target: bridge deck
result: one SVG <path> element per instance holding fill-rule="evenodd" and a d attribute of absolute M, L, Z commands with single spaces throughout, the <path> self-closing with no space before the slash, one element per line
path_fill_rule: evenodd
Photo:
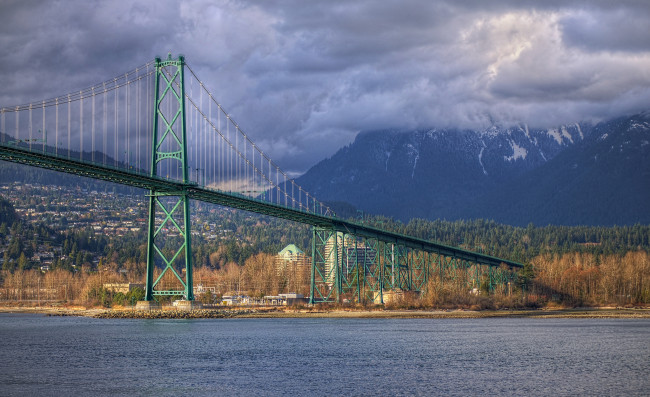
<path fill-rule="evenodd" d="M 430 241 L 383 230 L 373 227 L 329 216 L 312 213 L 303 210 L 263 201 L 240 194 L 209 189 L 195 184 L 161 178 L 130 170 L 117 168 L 28 150 L 15 146 L 0 144 L 0 160 L 4 160 L 68 173 L 145 189 L 174 194 L 183 192 L 193 199 L 289 220 L 322 228 L 328 228 L 362 237 L 375 239 L 385 242 L 405 245 L 406 247 L 457 258 L 484 265 L 495 266 L 505 265 L 512 268 L 523 268 L 520 263 Z"/>

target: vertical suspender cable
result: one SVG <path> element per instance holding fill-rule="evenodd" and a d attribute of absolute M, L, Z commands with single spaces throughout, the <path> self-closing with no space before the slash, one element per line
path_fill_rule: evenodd
<path fill-rule="evenodd" d="M 206 126 L 206 166 L 203 170 L 203 175 L 207 174 L 207 178 L 211 179 L 213 171 L 212 163 L 214 162 L 214 154 L 212 148 L 214 141 L 214 137 L 213 132 L 210 125 L 212 122 L 212 111 L 211 102 L 208 95 L 208 120 Z M 198 179 L 198 173 L 197 176 Z"/>
<path fill-rule="evenodd" d="M 211 161 L 212 159 L 212 165 L 210 169 L 212 175 L 208 177 L 213 181 L 216 168 L 216 156 L 215 152 L 214 147 L 216 140 L 216 135 L 212 130 L 210 133 L 210 150 L 209 150 Z M 210 122 L 213 122 L 212 116 L 211 105 L 212 101 L 209 101 L 208 104 L 209 108 L 209 112 Z M 204 173 L 209 171 L 204 170 Z"/>
<path fill-rule="evenodd" d="M 80 160 L 83 161 L 83 134 L 84 136 L 83 129 L 83 99 L 84 99 L 82 90 L 81 92 L 80 90 L 80 97 L 81 95 L 80 102 L 80 109 L 79 113 L 80 121 L 80 150 L 79 152 Z"/>
<path fill-rule="evenodd" d="M 198 122 L 198 113 L 194 106 L 189 106 L 192 104 L 188 102 L 187 106 L 190 112 L 189 117 L 191 125 L 190 132 L 191 130 L 191 135 L 187 135 L 192 138 L 190 145 L 192 149 L 192 154 L 189 159 L 191 162 L 191 167 L 197 169 L 199 168 L 197 157 L 200 150 L 200 135 L 199 130 L 197 126 Z M 193 94 L 193 80 L 190 80 L 190 85 L 191 97 Z"/>
<path fill-rule="evenodd" d="M 201 141 L 202 144 L 203 138 L 205 134 L 204 129 L 205 125 L 205 121 L 201 117 L 199 127 L 197 133 L 197 141 Z M 201 164 L 202 164 L 201 160 L 205 155 L 205 145 L 204 143 L 200 149 L 199 147 L 199 154 L 196 163 L 196 169 L 201 168 Z M 203 108 L 203 83 L 201 83 L 199 94 L 199 108 Z M 197 117 L 198 120 L 198 114 Z"/>
<path fill-rule="evenodd" d="M 114 132 L 113 141 L 114 139 L 113 146 L 114 166 L 118 167 L 119 162 L 118 161 L 118 147 L 119 143 L 118 136 L 119 111 L 118 100 L 119 92 L 117 89 L 117 77 L 114 80 L 114 91 L 113 89 L 114 97 L 114 115 L 113 126 Z"/>
<path fill-rule="evenodd" d="M 195 168 L 199 168 L 199 163 L 200 149 L 201 151 L 200 144 L 200 130 L 199 125 L 200 121 L 199 116 L 199 112 L 197 111 L 195 106 L 193 106 L 194 111 L 194 124 L 193 128 L 194 130 L 195 146 L 195 150 L 193 158 L 193 163 Z M 196 88 L 199 90 L 199 97 L 201 88 L 200 86 Z"/>
<path fill-rule="evenodd" d="M 186 135 L 188 138 L 186 143 L 187 153 L 187 158 L 188 174 L 191 181 L 191 177 L 192 179 L 191 173 L 193 166 L 192 159 L 193 161 L 193 154 L 194 136 L 192 132 L 192 110 L 190 106 L 186 103 L 185 111 L 186 123 Z M 192 97 L 192 79 L 190 79 L 188 83 L 190 84 L 186 83 L 186 95 L 189 89 L 189 96 Z"/>
<path fill-rule="evenodd" d="M 219 178 L 218 185 L 220 189 L 223 189 L 222 185 L 223 179 L 223 157 L 222 153 L 223 149 L 223 138 L 222 138 L 218 140 L 218 153 L 219 151 L 218 157 L 220 166 L 219 167 Z M 222 113 L 220 108 L 219 107 L 218 116 L 218 128 L 220 132 L 221 130 L 221 115 Z"/>
<path fill-rule="evenodd" d="M 194 158 L 194 162 L 195 168 L 200 168 L 200 160 L 199 158 L 201 149 L 200 146 L 200 117 L 198 109 L 194 106 L 193 106 L 195 113 L 194 119 L 195 119 L 194 125 L 195 137 L 195 143 L 196 149 Z M 199 97 L 201 89 L 200 84 L 198 88 L 199 92 Z"/>
<path fill-rule="evenodd" d="M 211 178 L 211 169 L 207 167 L 211 162 L 213 156 L 211 143 L 212 141 L 212 136 L 210 127 L 211 119 L 211 111 L 210 102 L 208 98 L 208 112 L 203 111 L 203 121 L 205 129 L 200 135 L 204 153 L 204 164 L 198 163 L 196 167 L 196 174 L 197 182 L 200 186 L 204 181 L 207 177 L 208 182 Z M 202 102 L 200 106 L 203 106 Z"/>
<path fill-rule="evenodd" d="M 19 140 L 19 123 L 20 117 L 19 108 L 20 107 L 16 106 L 16 110 L 15 115 L 16 115 L 15 120 L 15 128 L 16 126 L 15 133 L 15 140 Z"/>
<path fill-rule="evenodd" d="M 198 169 L 200 169 L 204 172 L 209 172 L 208 167 L 210 152 L 208 148 L 210 140 L 209 137 L 209 119 L 204 110 L 203 113 L 202 123 L 203 127 L 201 137 L 203 154 L 202 158 L 204 162 L 197 167 L 197 179 L 198 177 Z M 201 103 L 201 109 L 203 109 L 203 103 Z"/>
<path fill-rule="evenodd" d="M 206 154 L 205 145 L 205 133 L 206 123 L 204 114 L 202 110 L 203 102 L 203 88 L 201 84 L 199 95 L 199 104 L 197 108 L 197 133 L 196 137 L 198 144 L 199 150 L 197 159 L 195 164 L 197 170 L 203 167 L 203 160 Z"/>
<path fill-rule="evenodd" d="M 250 189 L 248 186 L 248 168 L 250 168 L 246 166 L 246 163 L 244 163 L 243 162 L 242 167 L 244 167 L 245 173 L 244 171 L 245 176 L 244 180 L 244 184 L 243 188 L 247 190 L 251 190 Z M 246 142 L 246 140 L 244 140 L 244 159 L 246 159 L 249 157 L 246 157 L 247 152 L 246 148 L 248 145 Z"/>
<path fill-rule="evenodd" d="M 70 158 L 71 154 L 71 101 L 70 94 L 68 94 L 68 99 L 67 108 L 68 112 L 67 135 L 67 145 L 68 159 Z"/>
<path fill-rule="evenodd" d="M 31 152 L 32 146 L 32 105 L 30 102 L 29 109 L 29 118 L 28 122 L 29 140 L 29 149 Z"/>
<path fill-rule="evenodd" d="M 59 123 L 59 98 L 57 97 L 55 101 L 55 145 L 54 143 L 55 149 L 55 155 L 58 155 L 59 137 L 58 139 Z"/>
<path fill-rule="evenodd" d="M 208 157 L 209 153 L 208 146 L 208 133 L 209 123 L 204 116 L 203 121 L 203 172 L 208 172 Z M 201 95 L 201 109 L 203 109 L 203 95 Z M 210 101 L 207 97 L 206 99 L 210 104 Z M 201 90 L 201 94 L 203 94 L 203 90 Z"/>
<path fill-rule="evenodd" d="M 1 126 L 0 126 L 2 134 L 2 142 L 4 143 L 7 135 L 6 124 L 6 117 L 5 110 L 3 107 L 0 111 L 0 120 Z"/>
<path fill-rule="evenodd" d="M 42 147 L 42 151 L 45 152 L 46 150 L 46 141 L 47 135 L 46 137 L 45 120 L 46 119 L 45 112 L 45 101 L 43 101 L 42 107 L 43 105 L 42 112 L 42 135 L 43 140 Z"/>
<path fill-rule="evenodd" d="M 236 157 L 235 159 L 235 163 L 236 161 L 235 168 L 235 192 L 238 188 L 237 183 L 238 183 L 239 175 L 239 163 L 240 163 Z M 234 131 L 235 137 L 235 151 L 237 152 L 239 151 L 238 144 L 238 137 L 239 135 L 237 130 L 235 127 L 235 133 Z"/>
<path fill-rule="evenodd" d="M 135 170 L 140 170 L 140 130 L 141 132 L 140 119 L 141 108 L 140 99 L 140 90 L 141 86 L 140 82 L 139 69 L 136 69 L 136 120 L 135 130 L 136 142 L 136 161 L 137 169 Z"/>
<path fill-rule="evenodd" d="M 229 156 L 228 163 L 228 171 L 229 179 L 228 181 L 229 191 L 232 191 L 231 174 L 232 176 L 232 158 L 231 154 L 232 150 L 228 150 L 228 158 Z M 229 134 L 230 128 L 230 122 L 229 115 L 226 114 L 226 127 L 228 139 L 230 140 L 230 132 Z"/>
<path fill-rule="evenodd" d="M 138 133 L 140 129 L 139 122 L 139 71 L 136 67 L 136 74 L 134 83 L 135 87 L 135 103 L 133 106 L 133 111 L 135 114 L 134 118 L 135 118 L 133 126 L 134 140 L 134 148 L 135 154 L 134 163 L 132 167 L 136 172 L 139 168 L 139 135 Z"/>
<path fill-rule="evenodd" d="M 274 199 L 276 204 L 279 204 L 279 193 L 278 178 L 277 167 L 274 171 L 276 175 L 276 179 L 274 189 Z M 271 177 L 272 179 L 272 174 Z"/>
<path fill-rule="evenodd" d="M 128 169 L 129 165 L 130 136 L 129 131 L 129 114 L 130 116 L 129 107 L 129 85 L 128 83 L 124 85 L 124 116 L 123 114 L 124 122 L 124 127 L 123 136 L 127 139 L 124 139 L 125 143 L 124 144 L 124 160 L 123 160 L 125 168 Z"/>
<path fill-rule="evenodd" d="M 108 114 L 107 107 L 107 94 L 105 82 L 103 84 L 103 94 L 102 98 L 103 112 L 102 145 L 102 151 L 103 155 L 102 164 L 106 166 L 107 144 L 107 112 Z"/>
<path fill-rule="evenodd" d="M 95 97 L 94 86 L 92 89 L 92 108 L 91 129 L 91 160 L 94 164 L 95 158 L 95 108 L 96 102 Z"/>
<path fill-rule="evenodd" d="M 200 108 L 194 106 L 195 112 L 195 128 L 196 150 L 196 155 L 194 160 L 194 164 L 197 169 L 201 167 L 201 158 L 204 149 L 201 144 L 201 141 L 203 133 L 203 120 L 200 113 Z M 201 102 L 203 88 L 202 83 L 198 82 L 199 84 L 197 88 L 199 90 L 197 97 Z"/>
<path fill-rule="evenodd" d="M 151 111 L 150 100 L 150 78 L 147 78 L 145 84 L 146 88 L 145 105 L 145 120 L 146 130 L 145 134 L 146 138 L 145 143 L 145 148 L 149 148 L 152 147 L 151 140 L 150 120 L 151 118 L 148 112 Z M 145 164 L 150 165 L 151 163 L 151 158 L 147 157 L 145 160 Z M 147 77 L 149 74 L 149 64 L 147 64 Z M 145 150 L 145 154 L 149 152 L 149 150 Z M 149 172 L 152 170 L 146 170 Z"/>
<path fill-rule="evenodd" d="M 197 147 L 196 140 L 196 135 L 194 129 L 194 111 L 188 100 L 187 100 L 186 107 L 187 133 L 188 141 L 186 146 L 188 150 L 188 164 L 190 177 L 191 179 L 191 169 L 196 168 L 194 162 L 196 147 Z M 193 94 L 193 79 L 189 78 L 189 97 L 191 98 Z"/>
<path fill-rule="evenodd" d="M 158 118 L 157 113 L 157 104 L 155 94 L 155 90 L 157 78 L 158 78 L 155 72 L 155 67 L 152 76 L 151 81 L 149 81 L 148 90 L 149 111 L 153 111 L 153 118 L 148 116 L 148 125 L 149 143 L 152 148 L 156 149 L 156 143 L 154 140 L 154 132 L 153 130 L 155 121 Z M 155 156 L 155 150 L 149 150 L 151 157 Z M 155 165 L 155 159 L 150 157 L 150 164 Z"/>
<path fill-rule="evenodd" d="M 198 144 L 196 139 L 197 137 L 194 126 L 193 106 L 192 108 L 188 102 L 187 108 L 189 111 L 189 117 L 186 118 L 189 122 L 188 131 L 188 136 L 192 137 L 194 143 L 193 148 L 190 142 L 186 145 L 190 151 L 188 162 L 188 166 L 191 160 L 191 168 L 197 168 L 192 166 L 195 165 L 194 161 Z M 194 79 L 190 78 L 189 81 L 189 95 L 192 99 L 193 95 L 193 83 Z"/>
<path fill-rule="evenodd" d="M 233 150 L 228 150 L 228 155 L 230 158 L 229 164 L 230 172 L 230 190 L 231 192 L 234 190 L 233 183 L 234 175 L 233 158 L 233 154 L 234 156 Z M 230 136 L 230 123 L 233 123 L 230 119 L 230 115 L 228 115 L 228 139 L 232 139 Z"/>

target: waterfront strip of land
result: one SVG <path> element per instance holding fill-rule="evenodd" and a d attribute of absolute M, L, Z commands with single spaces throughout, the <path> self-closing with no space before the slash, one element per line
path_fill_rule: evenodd
<path fill-rule="evenodd" d="M 332 309 L 310 308 L 301 309 L 289 308 L 228 308 L 181 310 L 174 309 L 152 310 L 137 310 L 130 308 L 116 308 L 112 309 L 76 307 L 31 307 L 8 306 L 0 308 L 0 313 L 28 313 L 43 314 L 49 316 L 78 316 L 111 319 L 125 318 L 136 319 L 149 319 L 170 318 L 187 319 L 214 318 L 368 318 L 395 318 L 412 319 L 416 318 L 447 319 L 492 318 L 514 318 L 518 317 L 531 318 L 650 318 L 650 308 L 575 308 L 520 310 L 397 310 L 375 309 L 344 309 L 338 308 Z"/>

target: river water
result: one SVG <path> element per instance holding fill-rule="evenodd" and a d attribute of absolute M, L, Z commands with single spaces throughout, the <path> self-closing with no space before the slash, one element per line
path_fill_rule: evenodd
<path fill-rule="evenodd" d="M 393 395 L 557 395 L 650 395 L 650 319 L 532 319 L 510 318 L 486 319 L 217 319 L 195 320 L 114 320 L 22 314 L 0 314 L 0 395 L 170 395 L 284 396 Z"/>

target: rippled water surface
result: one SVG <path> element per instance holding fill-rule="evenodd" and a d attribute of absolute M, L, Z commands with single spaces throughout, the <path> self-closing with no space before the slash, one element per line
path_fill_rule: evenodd
<path fill-rule="evenodd" d="M 0 319 L 0 395 L 298 395 L 648 395 L 650 391 L 650 320 L 604 319 L 256 319 L 178 320 L 111 320 L 19 314 L 1 314 Z"/>

